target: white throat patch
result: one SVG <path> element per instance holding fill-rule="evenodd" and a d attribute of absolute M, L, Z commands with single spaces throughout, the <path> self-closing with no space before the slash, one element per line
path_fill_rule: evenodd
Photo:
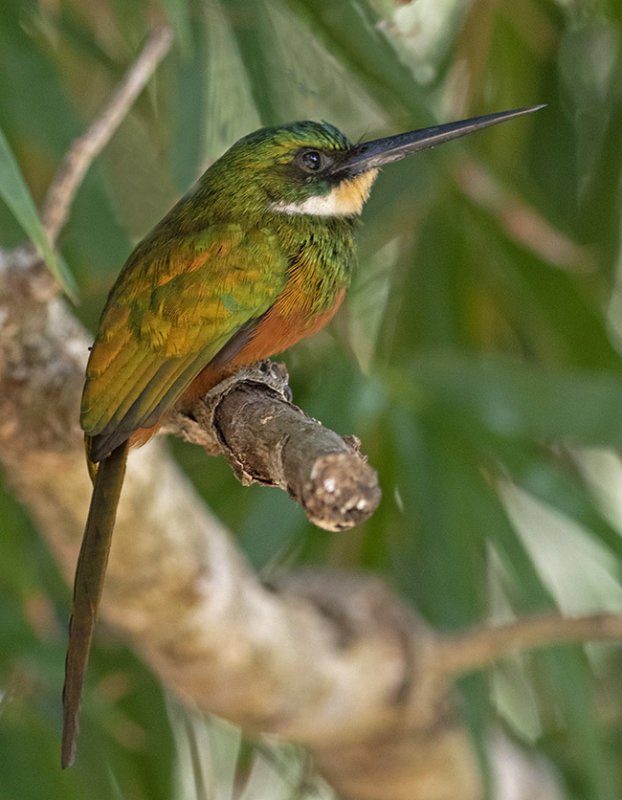
<path fill-rule="evenodd" d="M 318 216 L 351 216 L 360 214 L 364 203 L 367 199 L 378 170 L 374 169 L 348 180 L 344 180 L 332 189 L 329 194 L 312 196 L 299 203 L 286 203 L 282 202 L 272 203 L 270 207 L 274 211 L 291 215 L 296 215 L 300 214 Z"/>

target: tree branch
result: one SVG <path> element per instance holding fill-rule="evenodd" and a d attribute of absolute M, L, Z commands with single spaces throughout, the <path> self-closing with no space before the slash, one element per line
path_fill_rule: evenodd
<path fill-rule="evenodd" d="M 603 640 L 613 640 L 622 641 L 622 614 L 600 614 L 576 618 L 565 618 L 555 613 L 524 618 L 498 627 L 483 627 L 470 630 L 460 636 L 448 637 L 439 644 L 441 651 L 441 660 L 445 674 L 453 677 L 485 667 L 512 651 L 521 651 L 554 644 Z"/>
<path fill-rule="evenodd" d="M 157 441 L 131 454 L 114 538 L 102 608 L 104 618 L 129 639 L 166 684 L 191 703 L 237 722 L 248 732 L 270 732 L 308 746 L 330 782 L 346 795 L 363 800 L 452 800 L 458 793 L 463 800 L 479 800 L 481 787 L 475 759 L 452 700 L 451 679 L 462 670 L 477 668 L 512 646 L 529 646 L 587 635 L 615 636 L 617 629 L 607 617 L 568 624 L 560 637 L 561 620 L 548 617 L 494 631 L 480 631 L 453 638 L 436 635 L 376 579 L 327 571 L 307 571 L 299 575 L 282 576 L 270 587 L 262 586 L 236 550 L 229 535 L 198 499 L 189 483 Z M 23 272 L 7 270 L 0 286 L 0 458 L 5 474 L 70 577 L 73 571 L 91 489 L 85 466 L 77 412 L 88 339 L 61 299 L 46 301 L 24 292 Z M 253 392 L 244 382 L 243 396 Z"/>
<path fill-rule="evenodd" d="M 140 55 L 130 68 L 105 107 L 95 121 L 85 133 L 74 141 L 49 188 L 44 202 L 42 214 L 43 225 L 52 246 L 56 242 L 58 235 L 66 223 L 72 202 L 85 175 L 92 162 L 106 145 L 146 84 L 154 71 L 169 50 L 173 40 L 172 31 L 168 28 L 162 28 L 151 35 Z"/>
<path fill-rule="evenodd" d="M 438 783 L 460 785 L 465 800 L 477 800 L 480 781 L 468 740 L 449 702 L 450 684 L 436 680 L 432 665 L 433 635 L 376 580 L 347 575 L 313 574 L 281 581 L 276 589 L 262 586 L 241 557 L 221 524 L 211 516 L 176 465 L 167 456 L 159 440 L 131 454 L 119 510 L 102 605 L 102 616 L 129 640 L 167 684 L 187 701 L 237 722 L 248 732 L 271 732 L 309 746 L 331 782 L 353 797 L 435 800 L 452 795 L 412 790 L 422 779 L 428 785 L 430 764 L 439 764 Z M 45 300 L 24 292 L 23 271 L 10 269 L 1 273 L 0 296 L 0 460 L 6 477 L 70 578 L 73 572 L 91 489 L 85 465 L 78 410 L 88 340 L 61 298 Z M 366 769 L 358 763 L 366 752 Z"/>
<path fill-rule="evenodd" d="M 311 522 L 327 530 L 336 531 L 348 529 L 367 519 L 376 509 L 381 496 L 376 474 L 360 451 L 360 441 L 354 437 L 342 437 L 323 426 L 291 403 L 287 372 L 284 366 L 267 361 L 258 368 L 254 367 L 243 369 L 214 388 L 203 402 L 196 402 L 189 415 L 178 413 L 167 426 L 167 430 L 182 436 L 188 441 L 204 446 L 211 453 L 223 453 L 242 485 L 249 485 L 255 482 L 284 489 L 296 501 L 300 503 Z"/>

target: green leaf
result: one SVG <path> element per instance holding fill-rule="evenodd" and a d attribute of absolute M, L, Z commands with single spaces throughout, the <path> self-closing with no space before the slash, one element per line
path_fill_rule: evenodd
<path fill-rule="evenodd" d="M 32 198 L 6 138 L 0 127 L 0 195 L 35 246 L 38 252 L 44 260 L 66 294 L 75 300 L 77 293 L 77 286 L 67 266 L 60 255 L 55 254 L 48 240 Z"/>
<path fill-rule="evenodd" d="M 162 0 L 162 5 L 165 10 L 175 32 L 177 40 L 183 50 L 187 53 L 191 53 L 193 48 L 192 33 L 192 18 L 188 0 Z"/>
<path fill-rule="evenodd" d="M 455 352 L 430 354 L 412 360 L 410 368 L 411 384 L 409 392 L 405 390 L 403 376 L 391 378 L 397 397 L 420 411 L 423 407 L 442 403 L 450 413 L 462 416 L 464 425 L 476 422 L 495 435 L 511 438 L 564 439 L 574 444 L 604 446 L 622 446 L 622 418 L 619 411 L 622 406 L 622 378 L 609 372 L 547 368 L 499 357 L 478 358 Z"/>

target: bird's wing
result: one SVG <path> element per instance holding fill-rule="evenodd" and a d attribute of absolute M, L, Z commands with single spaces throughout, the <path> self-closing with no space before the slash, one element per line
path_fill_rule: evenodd
<path fill-rule="evenodd" d="M 113 288 L 103 313 L 98 334 L 90 355 L 82 401 L 81 424 L 88 436 L 130 435 L 139 428 L 152 426 L 167 412 L 206 365 L 238 332 L 246 330 L 269 309 L 286 285 L 288 266 L 275 237 L 265 230 L 244 231 L 239 225 L 222 225 L 211 227 L 190 239 L 179 237 L 163 240 L 156 235 L 140 244 L 131 256 Z"/>

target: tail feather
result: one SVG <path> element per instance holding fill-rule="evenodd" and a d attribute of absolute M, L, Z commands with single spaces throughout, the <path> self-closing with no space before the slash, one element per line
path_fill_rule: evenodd
<path fill-rule="evenodd" d="M 123 482 L 129 442 L 125 441 L 117 447 L 99 463 L 95 477 L 89 512 L 77 564 L 74 582 L 72 609 L 69 625 L 69 640 L 66 659 L 63 695 L 63 726 L 61 764 L 63 768 L 73 764 L 79 727 L 79 711 L 84 675 L 87 667 L 93 632 L 101 597 L 118 503 Z"/>
<path fill-rule="evenodd" d="M 93 436 L 85 436 L 87 455 L 88 462 L 97 463 L 103 460 L 116 449 L 120 447 L 129 437 L 131 433 L 115 430 L 111 433 L 97 434 Z"/>

